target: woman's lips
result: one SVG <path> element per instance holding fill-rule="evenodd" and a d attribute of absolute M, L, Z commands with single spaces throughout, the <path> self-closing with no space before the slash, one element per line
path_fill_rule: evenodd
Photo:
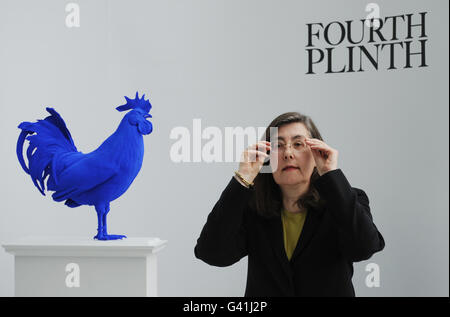
<path fill-rule="evenodd" d="M 287 167 L 282 169 L 284 170 L 282 171 L 292 171 L 300 169 L 297 167 Z"/>

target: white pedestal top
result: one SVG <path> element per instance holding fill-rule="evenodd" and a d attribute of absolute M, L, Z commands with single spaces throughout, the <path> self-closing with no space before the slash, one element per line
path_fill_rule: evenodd
<path fill-rule="evenodd" d="M 6 252 L 19 256 L 123 256 L 128 257 L 143 256 L 153 254 L 165 247 L 167 241 L 152 237 L 135 237 L 125 238 L 121 240 L 100 241 L 87 237 L 30 236 L 12 241 L 1 243 Z"/>

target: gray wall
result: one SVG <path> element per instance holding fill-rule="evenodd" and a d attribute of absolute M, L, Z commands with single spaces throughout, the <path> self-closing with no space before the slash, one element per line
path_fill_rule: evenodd
<path fill-rule="evenodd" d="M 96 214 L 92 207 L 68 208 L 52 201 L 50 195 L 42 197 L 19 166 L 15 153 L 19 122 L 46 117 L 45 106 L 53 106 L 63 116 L 79 149 L 85 153 L 93 150 L 114 131 L 122 116 L 114 108 L 124 102 L 123 95 L 133 96 L 136 90 L 147 93 L 153 105 L 154 132 L 145 138 L 145 156 L 142 170 L 128 192 L 111 205 L 109 228 L 111 232 L 131 236 L 154 236 L 169 240 L 168 246 L 159 256 L 159 294 L 163 296 L 242 296 L 244 291 L 247 259 L 227 268 L 210 267 L 194 258 L 193 248 L 208 214 L 237 167 L 237 163 L 173 163 L 168 154 L 174 141 L 169 138 L 170 131 L 177 126 L 192 128 L 193 118 L 202 118 L 202 127 L 266 126 L 276 115 L 293 110 L 308 114 L 314 119 L 327 143 L 339 150 L 339 165 L 353 186 L 362 188 L 368 193 L 375 223 L 386 240 L 386 249 L 369 260 L 355 264 L 354 285 L 358 296 L 448 296 L 449 235 L 448 128 L 448 1 L 378 1 L 382 16 L 427 11 L 428 68 L 391 71 L 382 70 L 361 73 L 306 76 L 306 23 L 365 18 L 365 1 L 224 0 L 92 1 L 80 0 L 81 28 L 65 27 L 65 1 L 10 1 L 0 0 L 0 137 L 1 181 L 0 242 L 28 235 L 48 235 L 95 236 Z M 0 296 L 14 295 L 13 257 L 0 248 Z M 373 262 L 380 266 L 381 284 L 378 289 L 365 286 L 366 265 Z"/>

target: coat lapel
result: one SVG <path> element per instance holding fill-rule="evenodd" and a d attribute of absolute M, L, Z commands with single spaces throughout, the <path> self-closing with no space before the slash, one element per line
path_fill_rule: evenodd
<path fill-rule="evenodd" d="M 267 220 L 266 227 L 267 232 L 271 242 L 271 246 L 274 252 L 282 267 L 288 276 L 291 276 L 292 274 L 290 267 L 289 261 L 286 254 L 284 245 L 283 230 L 281 219 L 281 215 L 280 217 L 275 217 Z"/>
<path fill-rule="evenodd" d="M 273 250 L 283 269 L 289 277 L 292 277 L 292 271 L 290 266 L 290 262 L 286 254 L 285 250 L 281 217 L 281 216 L 267 219 L 266 228 L 268 235 L 272 239 L 270 239 Z M 307 214 L 304 225 L 297 244 L 291 259 L 291 261 L 300 254 L 308 244 L 313 236 L 320 221 L 323 210 L 313 209 L 307 212 Z"/>
<path fill-rule="evenodd" d="M 313 209 L 308 211 L 303 228 L 298 241 L 291 258 L 291 261 L 296 257 L 301 254 L 301 253 L 309 243 L 315 232 L 317 227 L 320 222 L 322 211 L 317 209 Z"/>

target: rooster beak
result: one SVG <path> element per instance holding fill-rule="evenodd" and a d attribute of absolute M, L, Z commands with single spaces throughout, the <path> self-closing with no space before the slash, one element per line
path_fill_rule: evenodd
<path fill-rule="evenodd" d="M 146 118 L 152 118 L 152 115 L 151 114 L 147 114 L 143 116 Z"/>

